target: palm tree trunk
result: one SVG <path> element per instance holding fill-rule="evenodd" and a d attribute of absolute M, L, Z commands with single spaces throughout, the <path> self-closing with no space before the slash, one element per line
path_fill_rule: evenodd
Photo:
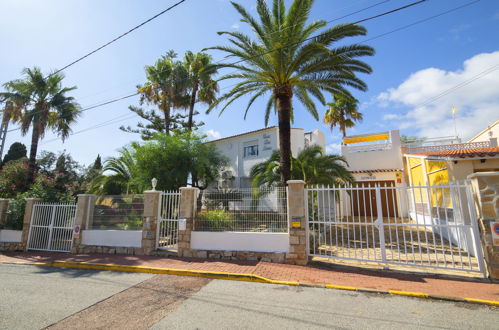
<path fill-rule="evenodd" d="M 35 125 L 33 125 L 32 135 L 28 165 L 27 186 L 29 186 L 34 182 L 36 170 L 36 158 L 38 146 L 39 138 L 39 131 L 38 126 L 35 122 Z"/>
<path fill-rule="evenodd" d="M 340 125 L 340 129 L 342 133 L 344 139 L 346 136 L 346 127 L 345 120 L 346 120 L 345 116 L 345 112 L 343 108 L 341 108 L 340 111 L 340 121 L 341 119 Z"/>
<path fill-rule="evenodd" d="M 278 95 L 277 98 L 278 118 L 279 134 L 280 161 L 281 177 L 281 184 L 286 185 L 287 181 L 291 179 L 291 135 L 290 137 L 291 130 L 290 123 L 291 101 L 291 96 L 289 92 L 284 95 Z"/>
<path fill-rule="evenodd" d="M 196 79 L 193 84 L 193 88 L 191 96 L 189 112 L 188 123 L 188 131 L 192 131 L 193 125 L 193 118 L 194 108 L 196 100 L 198 88 L 198 80 Z"/>

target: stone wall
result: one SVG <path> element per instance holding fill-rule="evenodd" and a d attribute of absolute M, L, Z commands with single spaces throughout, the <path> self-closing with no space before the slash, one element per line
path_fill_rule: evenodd
<path fill-rule="evenodd" d="M 84 245 L 80 245 L 77 247 L 73 247 L 71 253 L 78 254 L 102 253 L 105 254 L 117 254 L 138 255 L 144 255 L 143 248 L 125 247 L 116 247 L 104 246 Z"/>
<path fill-rule="evenodd" d="M 191 234 L 193 227 L 194 219 L 196 212 L 197 199 L 199 191 L 199 188 L 185 187 L 181 187 L 180 190 L 181 196 L 180 200 L 179 219 L 185 219 L 185 229 L 179 230 L 178 243 L 178 257 L 195 257 L 195 250 L 191 250 Z"/>
<path fill-rule="evenodd" d="M 182 257 L 205 258 L 214 259 L 262 261 L 283 263 L 305 265 L 308 259 L 306 250 L 307 220 L 305 213 L 305 181 L 292 180 L 288 182 L 288 216 L 289 238 L 289 248 L 287 253 L 279 252 L 230 251 L 191 249 L 191 235 L 196 213 L 197 188 L 181 188 L 180 217 L 186 219 L 186 226 L 185 230 L 179 230 L 178 256 Z M 299 221 L 299 226 L 293 226 L 292 219 Z"/>
<path fill-rule="evenodd" d="M 231 251 L 209 250 L 191 250 L 191 257 L 197 258 L 210 259 L 234 260 L 243 261 L 260 261 L 269 262 L 284 263 L 285 261 L 286 253 L 282 252 L 263 252 L 241 251 Z"/>
<path fill-rule="evenodd" d="M 489 277 L 495 280 L 499 280 L 499 246 L 494 246 L 492 238 L 491 223 L 495 222 L 499 222 L 499 172 L 481 172 L 467 176 L 471 181 L 474 194 L 474 198 L 479 219 L 480 232 L 482 245 L 484 252 L 484 256 L 487 266 Z"/>
<path fill-rule="evenodd" d="M 308 224 L 305 212 L 306 207 L 305 202 L 305 182 L 300 180 L 290 180 L 288 183 L 288 215 L 289 237 L 289 251 L 286 255 L 285 259 L 285 263 L 290 264 L 306 265 L 308 261 L 306 246 L 307 246 L 307 228 Z"/>
<path fill-rule="evenodd" d="M 3 251 L 24 251 L 24 244 L 21 242 L 0 242 L 0 252 Z"/>

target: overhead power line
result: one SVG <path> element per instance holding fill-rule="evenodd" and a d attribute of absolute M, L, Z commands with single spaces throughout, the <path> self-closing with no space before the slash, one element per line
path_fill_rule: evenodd
<path fill-rule="evenodd" d="M 372 16 L 350 23 L 345 25 L 354 25 L 371 20 L 385 16 L 411 7 L 424 3 L 430 0 L 418 0 L 420 1 L 413 2 L 403 6 Z M 270 50 L 250 57 L 249 58 L 240 60 L 228 65 L 235 65 L 240 63 L 245 62 L 251 59 L 266 55 L 275 51 L 283 49 L 287 47 L 294 46 L 302 43 L 322 36 L 326 34 L 326 32 L 313 36 L 305 39 L 301 41 L 283 45 L 283 46 L 276 48 Z"/>
<path fill-rule="evenodd" d="M 381 17 L 425 2 L 430 0 L 420 0 L 415 2 L 396 8 L 392 10 L 357 21 L 353 23 L 349 23 L 348 25 L 352 25 L 356 24 Z M 302 41 L 288 44 L 282 46 L 254 56 L 247 59 L 240 60 L 233 63 L 228 63 L 228 65 L 233 65 L 241 63 L 253 58 L 259 57 L 280 49 L 291 46 L 296 45 L 321 36 L 326 33 L 322 33 L 306 39 Z M 96 108 L 102 106 L 120 101 L 124 99 L 132 97 L 141 94 L 138 92 L 104 102 L 81 110 L 82 112 Z M 329 23 L 350 16 L 354 14 L 390 1 L 391 0 L 385 0 L 372 5 L 343 16 L 343 17 L 333 19 L 326 22 Z M 18 128 L 7 131 L 9 132 L 18 130 L 21 128 Z M 222 60 L 218 60 L 220 61 L 213 63 L 216 64 L 220 64 Z M 180 4 L 182 1 L 176 4 L 176 5 Z"/>
<path fill-rule="evenodd" d="M 137 25 L 106 43 L 92 51 L 84 55 L 63 67 L 57 70 L 49 75 L 50 76 L 54 75 L 62 71 L 79 62 L 106 47 L 122 38 L 150 22 L 169 11 L 178 6 L 188 0 L 180 0 L 174 4 L 158 13 L 150 18 Z"/>
<path fill-rule="evenodd" d="M 326 21 L 327 25 L 328 24 L 332 22 L 337 21 L 356 14 L 364 11 L 378 6 L 391 1 L 392 0 L 383 0 L 372 5 L 368 6 L 347 14 L 343 15 L 343 16 Z M 341 8 L 335 11 L 339 11 L 343 9 L 352 7 L 355 3 L 369 1 L 367 0 L 359 0 L 347 6 Z M 275 31 L 270 34 L 273 34 L 284 31 L 293 27 L 297 26 L 299 23 L 293 25 L 285 27 L 285 28 L 278 31 Z M 102 92 L 98 92 L 93 94 L 84 96 L 83 98 L 96 95 L 101 94 L 102 94 Z M 223 58 L 219 60 L 214 62 L 214 64 L 218 64 L 226 59 Z M 113 86 L 115 87 L 125 85 L 123 84 Z M 166 71 L 166 69 L 162 71 L 157 72 L 159 73 L 163 73 L 161 72 Z M 126 83 L 129 83 L 136 80 L 132 80 L 128 82 Z"/>
<path fill-rule="evenodd" d="M 479 2 L 481 0 L 476 0 L 453 8 L 428 17 L 406 25 L 397 28 L 392 30 L 364 40 L 360 43 L 363 43 L 383 37 L 392 33 L 400 31 L 405 29 L 425 22 L 455 11 Z M 431 98 L 424 102 L 425 103 L 434 101 L 448 94 L 473 82 L 494 71 L 499 69 L 499 64 L 497 64 L 464 81 L 459 84 L 454 86 Z M 104 105 L 116 102 L 126 98 L 138 95 L 138 93 L 134 93 L 124 97 L 109 101 L 96 105 L 90 108 L 95 108 Z M 94 127 L 90 127 L 84 130 L 85 131 L 96 129 L 108 125 L 106 120 L 105 125 L 99 124 Z M 222 90 L 229 88 L 235 85 L 235 84 L 224 87 Z M 426 104 L 423 104 L 417 107 L 423 107 Z M 113 124 L 113 122 L 108 124 Z M 125 120 L 130 118 L 126 118 Z"/>
<path fill-rule="evenodd" d="M 497 70 L 499 70 L 499 64 L 497 64 L 493 66 L 462 82 L 450 88 L 445 90 L 438 94 L 434 96 L 429 98 L 416 107 L 415 109 L 421 108 L 432 103 L 437 100 L 455 91 L 456 90 L 466 86 L 477 80 L 482 78 L 487 75 Z"/>

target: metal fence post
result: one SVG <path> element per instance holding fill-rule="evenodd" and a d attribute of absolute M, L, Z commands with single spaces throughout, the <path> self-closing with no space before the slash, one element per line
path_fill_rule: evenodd
<path fill-rule="evenodd" d="M 480 233 L 478 227 L 478 218 L 476 213 L 471 185 L 472 182 L 466 181 L 466 194 L 468 202 L 468 206 L 470 214 L 471 227 L 472 231 L 472 238 L 474 245 L 476 253 L 476 257 L 478 262 L 479 269 L 482 273 L 484 278 L 486 278 L 486 267 L 483 253 L 482 248 Z"/>
<path fill-rule="evenodd" d="M 31 235 L 31 222 L 33 217 L 34 205 L 35 203 L 39 203 L 43 200 L 40 198 L 26 198 L 26 203 L 24 216 L 23 220 L 22 237 L 22 244 L 26 252 L 28 249 L 29 240 Z"/>
<path fill-rule="evenodd" d="M 381 197 L 381 193 L 379 185 L 377 185 L 375 189 L 376 200 L 377 208 L 377 216 L 378 216 L 377 220 L 379 233 L 382 262 L 386 264 L 387 261 L 386 256 L 385 235 L 384 230 L 383 213 Z"/>

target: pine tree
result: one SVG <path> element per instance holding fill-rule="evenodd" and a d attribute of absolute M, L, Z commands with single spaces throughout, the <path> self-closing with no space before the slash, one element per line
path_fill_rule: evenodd
<path fill-rule="evenodd" d="M 66 157 L 64 151 L 63 154 L 62 152 L 58 158 L 57 158 L 55 170 L 58 172 L 64 173 L 67 171 L 66 164 Z"/>
<path fill-rule="evenodd" d="M 1 164 L 2 166 L 8 162 L 10 161 L 17 160 L 19 159 L 27 156 L 27 149 L 25 145 L 19 142 L 14 142 L 10 147 Z"/>
<path fill-rule="evenodd" d="M 95 170 L 101 170 L 102 168 L 102 163 L 101 158 L 99 153 L 94 163 L 92 168 Z"/>

